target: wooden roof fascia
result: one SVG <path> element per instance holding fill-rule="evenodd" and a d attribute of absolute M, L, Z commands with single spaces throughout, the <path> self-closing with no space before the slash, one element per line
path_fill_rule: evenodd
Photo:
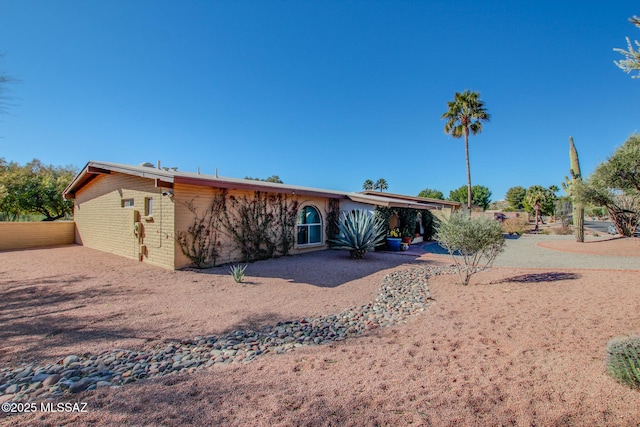
<path fill-rule="evenodd" d="M 173 188 L 174 184 L 175 183 L 167 181 L 157 178 L 156 177 L 154 181 L 156 189 L 157 188 Z"/>
<path fill-rule="evenodd" d="M 236 190 L 259 191 L 267 193 L 273 193 L 310 196 L 330 198 L 345 198 L 346 196 L 342 194 L 323 191 L 316 191 L 311 189 L 290 187 L 283 186 L 282 188 L 271 186 L 260 185 L 257 180 L 256 183 L 248 182 L 232 182 L 232 181 L 182 176 L 174 176 L 174 184 L 181 184 L 197 186 L 206 186 L 216 188 L 222 188 L 232 190 Z"/>
<path fill-rule="evenodd" d="M 86 169 L 86 173 L 89 174 L 111 174 L 111 171 L 107 169 L 97 167 L 90 165 L 88 165 Z"/>
<path fill-rule="evenodd" d="M 437 206 L 412 202 L 407 202 L 392 200 L 388 197 L 376 195 L 365 195 L 361 193 L 354 193 L 347 196 L 350 199 L 355 202 L 384 207 L 407 208 L 422 210 L 426 210 L 437 209 Z"/>
<path fill-rule="evenodd" d="M 370 190 L 365 191 L 358 193 L 360 194 L 369 195 L 379 197 L 386 197 L 407 200 L 409 200 L 415 203 L 426 204 L 430 204 L 434 206 L 445 205 L 455 207 L 459 207 L 462 205 L 460 202 L 456 202 L 447 200 L 434 199 L 430 198 L 417 197 L 399 194 L 379 192 Z"/>

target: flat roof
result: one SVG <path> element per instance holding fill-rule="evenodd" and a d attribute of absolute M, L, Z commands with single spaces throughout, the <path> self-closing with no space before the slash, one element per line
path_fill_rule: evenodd
<path fill-rule="evenodd" d="M 460 204 L 456 202 L 420 198 L 389 193 L 367 192 L 362 193 L 333 190 L 237 178 L 223 177 L 215 175 L 181 171 L 174 168 L 158 168 L 149 163 L 137 166 L 117 163 L 94 161 L 89 161 L 62 193 L 65 199 L 74 199 L 76 192 L 89 183 L 96 177 L 114 172 L 121 173 L 148 179 L 154 180 L 156 187 L 167 188 L 173 188 L 174 184 L 184 184 L 219 188 L 269 192 L 273 193 L 306 195 L 311 196 L 344 199 L 349 199 L 353 201 L 377 206 L 413 208 L 418 209 L 438 209 L 445 205 L 459 206 Z"/>

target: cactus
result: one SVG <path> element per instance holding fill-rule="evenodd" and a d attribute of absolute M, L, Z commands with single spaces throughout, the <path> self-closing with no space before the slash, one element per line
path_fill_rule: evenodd
<path fill-rule="evenodd" d="M 570 145 L 570 160 L 571 166 L 570 170 L 571 180 L 565 175 L 565 183 L 562 183 L 562 187 L 570 198 L 571 196 L 573 200 L 573 221 L 575 232 L 576 242 L 584 242 L 584 207 L 582 203 L 578 203 L 573 196 L 573 189 L 575 182 L 582 180 L 578 154 L 573 141 L 573 139 L 570 135 L 569 139 Z"/>

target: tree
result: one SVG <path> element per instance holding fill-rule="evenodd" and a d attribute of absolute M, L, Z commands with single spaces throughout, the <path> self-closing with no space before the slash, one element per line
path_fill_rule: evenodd
<path fill-rule="evenodd" d="M 552 215 L 554 208 L 554 202 L 556 199 L 552 189 L 553 186 L 546 188 L 539 185 L 535 185 L 528 188 L 525 198 L 523 202 L 524 210 L 531 214 L 535 214 L 535 209 L 531 203 L 530 204 L 531 199 L 530 195 L 537 192 L 541 192 L 545 195 L 541 200 L 540 214 L 544 216 Z"/>
<path fill-rule="evenodd" d="M 388 189 L 388 185 L 386 180 L 383 178 L 379 178 L 374 185 L 374 189 L 377 190 L 379 190 L 381 192 Z"/>
<path fill-rule="evenodd" d="M 609 214 L 609 218 L 619 234 L 629 237 L 631 237 L 640 223 L 640 196 L 632 193 L 626 194 L 605 187 L 591 176 L 588 180 L 579 182 L 574 189 L 574 197 L 583 203 L 593 203 L 594 205 L 606 207 Z"/>
<path fill-rule="evenodd" d="M 504 247 L 505 242 L 500 222 L 496 221 L 491 218 L 484 217 L 472 218 L 463 212 L 457 211 L 451 215 L 449 220 L 440 224 L 435 238 L 452 256 L 457 267 L 461 284 L 468 285 L 472 275 L 490 266 Z"/>
<path fill-rule="evenodd" d="M 280 183 L 282 184 L 283 182 L 279 177 L 278 175 L 273 175 L 265 179 L 259 178 L 255 178 L 247 176 L 246 175 L 244 179 L 251 180 L 259 181 L 276 183 Z"/>
<path fill-rule="evenodd" d="M 619 190 L 626 192 L 633 191 L 640 193 L 640 134 L 634 134 L 628 138 L 626 142 L 615 151 L 607 160 L 599 165 L 594 172 L 594 179 L 598 180 L 607 187 Z"/>
<path fill-rule="evenodd" d="M 640 134 L 634 134 L 604 162 L 600 164 L 586 182 L 576 188 L 576 195 L 582 203 L 592 203 L 597 206 L 605 206 L 609 213 L 610 218 L 619 233 L 626 236 L 631 236 L 640 221 Z"/>
<path fill-rule="evenodd" d="M 73 203 L 62 198 L 62 193 L 66 187 L 73 179 L 76 171 L 71 167 L 55 167 L 51 165 L 46 165 L 35 159 L 21 168 L 16 162 L 0 162 L 0 185 L 2 196 L 0 200 L 0 209 L 5 219 L 17 221 L 22 214 L 39 214 L 45 216 L 45 222 L 63 218 L 72 213 Z"/>
<path fill-rule="evenodd" d="M 628 36 L 626 39 L 628 50 L 618 48 L 614 48 L 614 51 L 622 54 L 625 58 L 624 60 L 614 61 L 615 65 L 616 65 L 628 74 L 635 70 L 639 70 L 637 75 L 632 76 L 632 78 L 640 78 L 640 41 L 634 40 L 637 50 L 635 50 Z M 640 17 L 634 16 L 628 20 L 640 29 Z"/>
<path fill-rule="evenodd" d="M 513 210 L 519 211 L 524 209 L 524 200 L 526 196 L 526 189 L 520 186 L 516 186 L 508 189 L 506 193 L 505 198 L 509 205 Z"/>
<path fill-rule="evenodd" d="M 479 99 L 479 93 L 467 90 L 461 93 L 456 92 L 453 101 L 448 102 L 448 111 L 443 114 L 441 118 L 447 120 L 443 131 L 455 138 L 460 138 L 464 136 L 465 142 L 465 150 L 467 174 L 467 207 L 470 211 L 472 203 L 472 190 L 470 168 L 468 139 L 470 133 L 474 135 L 482 131 L 482 122 L 489 121 L 490 117 L 484 106 L 484 102 Z"/>
<path fill-rule="evenodd" d="M 525 199 L 526 204 L 535 211 L 536 223 L 535 229 L 538 230 L 539 228 L 539 220 L 541 219 L 541 215 L 543 207 L 548 201 L 548 196 L 547 192 L 543 187 L 537 186 L 531 186 L 527 191 Z"/>
<path fill-rule="evenodd" d="M 492 193 L 487 187 L 480 185 L 476 185 L 471 188 L 472 194 L 472 204 L 481 207 L 484 211 L 488 208 L 491 202 L 491 197 Z M 454 190 L 451 190 L 449 196 L 448 200 L 464 203 L 468 201 L 468 187 L 464 185 Z"/>
<path fill-rule="evenodd" d="M 2 213 L 0 220 L 11 221 L 18 221 L 21 214 L 21 209 L 19 201 L 19 194 L 15 189 L 20 186 L 19 180 L 20 178 L 20 165 L 14 162 L 6 162 L 4 158 L 0 158 L 0 212 Z"/>
<path fill-rule="evenodd" d="M 6 85 L 9 83 L 14 83 L 18 81 L 17 79 L 13 78 L 2 73 L 0 73 L 0 114 L 5 113 L 6 99 L 7 99 L 6 95 Z"/>
<path fill-rule="evenodd" d="M 366 191 L 369 191 L 374 189 L 374 184 L 372 180 L 368 179 L 363 183 L 362 189 Z"/>
<path fill-rule="evenodd" d="M 434 199 L 444 200 L 444 194 L 440 191 L 435 189 L 427 188 L 423 190 L 418 194 L 418 197 Z"/>

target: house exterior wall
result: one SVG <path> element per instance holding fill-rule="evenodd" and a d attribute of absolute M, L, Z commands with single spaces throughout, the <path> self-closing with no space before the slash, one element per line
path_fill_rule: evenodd
<path fill-rule="evenodd" d="M 106 175 L 99 175 L 76 193 L 74 203 L 74 218 L 76 225 L 76 243 L 100 250 L 135 259 L 140 259 L 151 264 L 172 269 L 174 268 L 174 203 L 170 197 L 162 196 L 163 189 L 155 187 L 154 180 L 114 172 Z M 145 216 L 145 198 L 153 198 L 153 216 Z M 134 234 L 134 224 L 137 220 L 142 224 L 143 233 L 141 240 Z M 133 207 L 123 207 L 124 199 L 133 199 Z"/>
<path fill-rule="evenodd" d="M 74 221 L 56 221 L 54 222 L 0 222 L 0 250 L 12 250 L 59 245 L 74 244 Z"/>
<path fill-rule="evenodd" d="M 186 232 L 194 223 L 194 213 L 188 209 L 189 203 L 198 216 L 202 217 L 209 208 L 215 196 L 220 193 L 220 189 L 210 187 L 176 184 L 174 188 L 175 218 L 175 233 Z M 298 211 L 305 206 L 310 205 L 316 208 L 322 218 L 322 242 L 316 245 L 300 247 L 295 243 L 289 254 L 297 254 L 311 251 L 327 249 L 326 222 L 328 207 L 328 199 L 320 197 L 311 197 L 295 195 L 287 195 L 287 201 L 298 201 Z M 220 224 L 220 230 L 216 239 L 216 248 L 219 253 L 216 260 L 216 264 L 244 261 L 244 257 L 234 240 L 224 225 Z M 232 212 L 232 205 L 229 200 L 232 196 L 240 200 L 244 197 L 251 200 L 256 196 L 254 191 L 228 190 L 226 204 L 228 210 Z M 191 265 L 191 261 L 183 252 L 180 246 L 176 241 L 174 250 L 175 268 L 181 268 Z"/>
<path fill-rule="evenodd" d="M 451 216 L 451 215 L 456 209 L 452 207 L 448 207 L 444 206 L 440 209 L 434 210 L 431 211 L 435 218 L 436 218 L 441 221 L 447 221 Z"/>
<path fill-rule="evenodd" d="M 372 214 L 375 213 L 376 206 L 369 204 L 358 202 L 353 201 L 348 199 L 341 199 L 340 202 L 340 212 L 349 212 L 355 210 L 364 210 Z"/>

